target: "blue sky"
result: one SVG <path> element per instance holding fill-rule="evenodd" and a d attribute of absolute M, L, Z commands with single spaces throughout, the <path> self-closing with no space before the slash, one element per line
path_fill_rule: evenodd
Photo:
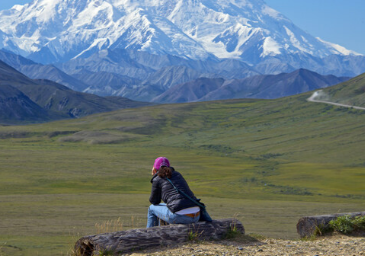
<path fill-rule="evenodd" d="M 350 50 L 352 50 L 365 55 L 365 17 L 364 13 L 365 9 L 365 0 L 265 0 L 269 6 L 283 14 L 292 21 L 299 27 L 310 34 L 316 37 L 319 37 L 324 40 L 341 45 Z"/>
<path fill-rule="evenodd" d="M 365 0 L 265 0 L 268 5 L 280 12 L 293 21 L 296 25 L 312 35 L 327 41 L 341 45 L 350 50 L 365 54 Z M 17 4 L 23 4 L 31 2 L 31 0 L 0 0 L 0 9 L 8 9 Z"/>

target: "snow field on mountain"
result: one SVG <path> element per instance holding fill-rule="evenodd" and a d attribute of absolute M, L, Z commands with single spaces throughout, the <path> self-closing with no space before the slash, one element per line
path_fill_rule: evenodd
<path fill-rule="evenodd" d="M 191 59 L 204 60 L 211 56 L 222 58 L 247 58 L 247 54 L 256 55 L 248 58 L 256 59 L 270 56 L 294 54 L 308 54 L 321 58 L 332 54 L 353 55 L 354 53 L 340 46 L 324 42 L 304 32 L 284 16 L 267 5 L 261 0 L 143 0 L 138 1 L 126 0 L 37 0 L 23 6 L 18 5 L 11 9 L 0 12 L 0 30 L 4 33 L 1 39 L 4 48 L 24 55 L 33 54 L 46 49 L 54 60 L 67 60 L 95 51 L 108 48 L 117 48 L 139 50 L 161 55 L 168 54 Z"/>

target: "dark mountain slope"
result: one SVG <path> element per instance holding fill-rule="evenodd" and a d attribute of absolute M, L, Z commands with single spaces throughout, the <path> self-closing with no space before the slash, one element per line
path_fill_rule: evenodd
<path fill-rule="evenodd" d="M 205 74 L 184 66 L 169 66 L 160 69 L 156 72 L 150 75 L 144 82 L 144 84 L 150 84 L 157 85 L 163 89 L 164 91 L 178 84 L 185 83 L 196 79 L 200 77 L 206 77 L 210 74 Z M 214 75 L 209 75 L 212 76 Z"/>
<path fill-rule="evenodd" d="M 94 72 L 83 70 L 73 76 L 77 79 L 84 82 L 90 85 L 84 92 L 95 94 L 101 96 L 113 95 L 117 91 L 125 87 L 130 87 L 136 84 L 140 84 L 141 82 L 140 80 L 126 76 L 114 73 L 108 72 Z"/>
<path fill-rule="evenodd" d="M 56 65 L 63 71 L 86 84 L 91 86 L 84 91 L 102 96 L 107 95 L 116 95 L 137 100 L 151 101 L 157 95 L 178 84 L 188 82 L 201 77 L 222 77 L 228 79 L 240 79 L 260 74 L 242 61 L 227 59 L 222 60 L 214 59 L 208 59 L 204 61 L 185 59 L 169 55 L 158 56 L 150 53 L 130 50 L 118 49 L 108 49 L 95 53 L 88 57 L 79 57 L 68 62 Z M 135 93 L 129 89 L 134 88 Z"/>
<path fill-rule="evenodd" d="M 0 81 L 1 83 L 8 82 L 23 84 L 35 84 L 35 82 L 30 79 L 23 74 L 18 71 L 5 63 L 1 61 L 0 62 Z"/>
<path fill-rule="evenodd" d="M 207 78 L 203 80 L 203 84 L 201 78 L 187 83 L 178 85 L 170 89 L 160 96 L 155 98 L 153 102 L 178 102 L 201 101 L 229 99 L 246 98 L 252 98 L 273 99 L 301 93 L 338 84 L 349 79 L 345 77 L 339 78 L 331 75 L 327 76 L 323 76 L 305 69 L 300 69 L 290 73 L 284 73 L 276 75 L 260 75 L 237 80 L 227 80 L 211 79 Z M 202 85 L 205 88 L 202 91 Z"/>
<path fill-rule="evenodd" d="M 66 63 L 60 64 L 56 66 L 65 72 L 70 75 L 78 74 L 80 71 L 87 70 L 93 72 L 107 72 L 114 73 L 131 77 L 131 78 L 144 79 L 151 73 L 156 70 L 143 65 L 139 63 L 135 60 L 131 58 L 126 50 L 118 49 L 116 50 L 103 50 L 85 58 L 80 57 L 80 58 L 70 60 Z"/>
<path fill-rule="evenodd" d="M 80 117 L 96 113 L 112 111 L 118 109 L 148 105 L 149 103 L 136 102 L 128 99 L 123 99 L 123 103 L 116 101 L 112 101 L 106 98 L 91 94 L 83 93 L 74 91 L 64 86 L 48 80 L 33 80 L 37 83 L 30 86 L 27 84 L 19 84 L 14 86 L 25 93 L 32 100 L 45 109 L 63 113 L 71 117 Z"/>
<path fill-rule="evenodd" d="M 36 63 L 28 59 L 10 52 L 2 50 L 0 50 L 0 60 L 22 73 L 28 77 L 34 79 L 47 79 L 64 85 L 72 89 L 72 90 L 81 91 L 85 90 L 88 86 L 88 85 L 78 80 L 73 77 L 68 75 L 64 72 L 52 65 L 44 65 Z"/>
<path fill-rule="evenodd" d="M 2 124 L 7 123 L 14 123 L 20 121 L 38 122 L 50 120 L 50 116 L 49 116 L 47 111 L 42 108 L 31 100 L 25 95 L 22 92 L 8 84 L 0 83 L 0 121 Z"/>
<path fill-rule="evenodd" d="M 0 61 L 0 85 L 3 89 L 3 98 L 8 101 L 8 98 L 12 98 L 14 94 L 23 97 L 24 107 L 25 107 L 24 111 L 28 111 L 30 109 L 34 109 L 35 113 L 40 113 L 39 115 L 35 114 L 37 116 L 47 113 L 51 116 L 46 118 L 43 121 L 50 119 L 55 119 L 71 117 L 79 117 L 91 114 L 116 110 L 118 109 L 136 107 L 150 105 L 151 103 L 136 102 L 125 98 L 105 98 L 95 95 L 73 91 L 65 86 L 56 83 L 48 80 L 32 80 L 6 64 Z M 9 104 L 4 105 L 4 112 L 7 111 Z M 25 95 L 30 102 L 24 100 Z M 34 119 L 31 115 L 28 120 L 32 120 Z M 43 111 L 36 107 L 37 104 Z"/>
<path fill-rule="evenodd" d="M 225 80 L 221 78 L 211 78 L 213 79 L 205 78 L 200 78 L 193 81 L 175 86 L 164 93 L 153 99 L 153 102 L 176 103 L 191 102 L 198 101 L 206 95 L 211 92 L 217 90 L 221 87 Z"/>
<path fill-rule="evenodd" d="M 27 65 L 23 66 L 20 68 L 20 72 L 21 72 L 30 78 L 35 79 L 46 79 L 64 85 L 73 90 L 78 91 L 84 91 L 87 87 L 88 89 L 89 85 L 76 79 L 73 77 L 68 75 L 54 66 L 52 65 L 45 65 L 36 64 L 32 65 Z"/>
<path fill-rule="evenodd" d="M 278 75 L 274 75 L 257 77 L 248 78 L 244 80 L 242 84 L 246 85 L 250 85 L 254 87 L 254 90 L 251 91 L 251 98 L 258 98 L 271 99 L 283 97 L 302 93 L 320 88 L 323 88 L 334 85 L 349 79 L 350 78 L 339 78 L 331 75 L 327 76 L 323 76 L 317 73 L 304 69 L 300 69 L 290 73 L 283 73 Z"/>

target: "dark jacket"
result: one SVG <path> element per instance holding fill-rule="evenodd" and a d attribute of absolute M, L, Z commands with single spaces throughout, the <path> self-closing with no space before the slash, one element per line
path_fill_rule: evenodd
<path fill-rule="evenodd" d="M 155 205 L 161 203 L 161 200 L 166 203 L 170 211 L 174 213 L 183 209 L 198 206 L 183 195 L 177 192 L 171 184 L 167 179 L 160 178 L 156 173 L 151 180 L 152 185 L 152 189 L 149 201 L 150 203 Z M 189 187 L 182 175 L 171 167 L 172 169 L 172 175 L 170 179 L 177 188 L 185 193 L 189 196 L 198 201 Z"/>

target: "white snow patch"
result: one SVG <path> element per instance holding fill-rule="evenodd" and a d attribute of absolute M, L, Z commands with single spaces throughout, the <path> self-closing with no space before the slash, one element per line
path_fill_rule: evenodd
<path fill-rule="evenodd" d="M 21 50 L 28 52 L 35 52 L 40 50 L 39 44 L 40 44 L 39 38 L 36 37 L 32 37 L 22 36 L 18 38 L 14 37 L 10 39 L 6 40 L 6 43 L 8 40 L 11 41 L 17 45 L 18 45 Z"/>
<path fill-rule="evenodd" d="M 19 11 L 19 12 L 23 10 L 25 7 L 26 6 L 20 5 L 15 5 L 10 9 L 14 10 Z"/>
<path fill-rule="evenodd" d="M 95 39 L 93 43 L 86 49 L 81 52 L 81 53 L 71 59 L 75 59 L 77 58 L 86 52 L 90 50 L 95 47 L 96 47 L 100 50 L 104 44 L 108 43 L 108 39 L 106 38 L 98 38 L 100 39 Z"/>
<path fill-rule="evenodd" d="M 253 8 L 253 6 L 249 1 L 245 0 L 229 0 L 224 3 L 227 5 L 229 5 L 231 3 L 239 7 L 246 7 Z M 220 2 L 222 2 L 221 0 Z"/>
<path fill-rule="evenodd" d="M 280 20 L 287 20 L 282 14 L 268 6 L 269 5 L 263 5 L 262 8 L 262 13 L 267 15 L 275 19 Z"/>
<path fill-rule="evenodd" d="M 215 55 L 216 57 L 221 58 L 239 58 L 239 53 L 235 52 L 228 52 L 226 49 L 226 47 L 223 42 L 220 42 L 216 43 L 213 41 L 216 37 L 216 35 L 212 35 L 214 36 L 207 36 L 203 38 L 200 38 L 199 42 L 200 41 L 206 51 Z"/>
<path fill-rule="evenodd" d="M 309 44 L 308 40 L 302 35 L 301 37 L 304 42 Z"/>
<path fill-rule="evenodd" d="M 41 3 L 37 9 L 36 8 L 35 17 L 36 17 L 38 22 L 46 22 L 52 19 L 55 15 L 55 6 L 59 4 L 62 1 L 60 0 L 51 0 L 47 1 L 42 1 L 42 5 Z"/>
<path fill-rule="evenodd" d="M 102 4 L 97 5 L 93 4 L 89 4 L 89 5 L 86 9 L 79 13 L 78 18 L 73 21 L 73 25 L 77 27 L 85 26 L 100 26 L 100 24 L 94 24 L 94 18 L 99 14 L 102 12 L 105 12 L 109 21 L 110 20 L 112 19 L 112 13 L 108 11 L 113 9 L 112 8 L 112 7 L 109 3 L 105 2 L 100 3 Z"/>
<path fill-rule="evenodd" d="M 303 52 L 310 53 L 308 54 L 313 54 L 313 52 L 309 49 L 303 46 L 302 45 L 300 41 L 298 40 L 293 32 L 285 26 L 284 27 L 286 31 L 286 32 L 290 39 L 290 41 L 294 47 Z"/>
<path fill-rule="evenodd" d="M 339 53 L 345 55 L 351 55 L 362 56 L 362 54 L 356 52 L 351 50 L 349 50 L 344 47 L 337 44 L 332 43 L 325 41 L 318 37 L 317 38 L 317 39 L 326 45 L 334 49 L 333 53 L 337 54 Z"/>
<path fill-rule="evenodd" d="M 242 54 L 242 50 L 240 50 L 241 46 L 247 42 L 256 32 L 259 29 L 253 29 L 252 27 L 246 26 L 238 23 L 233 26 L 228 28 L 220 33 L 219 34 L 202 37 L 198 39 L 201 44 L 206 50 L 214 55 L 219 58 L 238 58 Z M 227 37 L 238 38 L 236 46 L 234 50 L 229 52 L 227 51 L 226 46 L 222 41 L 218 42 L 212 41 L 218 37 L 226 38 Z"/>
<path fill-rule="evenodd" d="M 281 53 L 280 49 L 282 48 L 273 38 L 269 37 L 266 37 L 263 44 L 263 53 L 259 56 L 262 57 L 269 56 L 273 56 L 281 54 Z"/>

